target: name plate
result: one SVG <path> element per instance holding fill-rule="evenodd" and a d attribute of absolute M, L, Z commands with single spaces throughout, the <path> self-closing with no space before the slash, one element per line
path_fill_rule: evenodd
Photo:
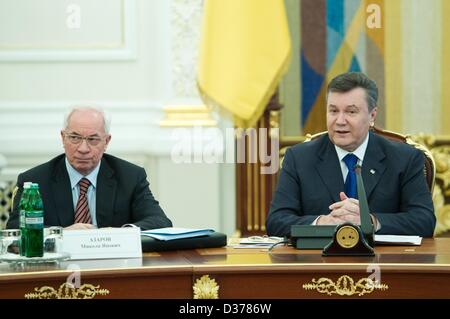
<path fill-rule="evenodd" d="M 64 230 L 63 237 L 63 251 L 71 254 L 70 260 L 93 259 L 126 258 L 142 258 L 142 252 L 140 232 L 140 228 L 134 228 L 129 227 L 125 228 L 107 228 L 97 229 L 75 230 Z"/>

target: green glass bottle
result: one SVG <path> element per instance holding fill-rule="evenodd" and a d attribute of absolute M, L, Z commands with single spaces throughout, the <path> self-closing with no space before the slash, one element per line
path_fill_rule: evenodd
<path fill-rule="evenodd" d="M 43 257 L 43 241 L 44 219 L 43 202 L 39 190 L 39 185 L 34 182 L 31 186 L 28 201 L 26 204 L 25 215 L 25 224 L 26 234 L 25 247 L 24 249 L 26 257 Z"/>
<path fill-rule="evenodd" d="M 26 206 L 28 202 L 31 185 L 33 183 L 29 182 L 24 182 L 23 187 L 23 189 L 19 204 L 19 227 L 21 231 L 21 235 L 20 254 L 21 256 L 25 256 L 26 238 L 26 234 L 27 232 L 25 226 L 25 214 Z"/>

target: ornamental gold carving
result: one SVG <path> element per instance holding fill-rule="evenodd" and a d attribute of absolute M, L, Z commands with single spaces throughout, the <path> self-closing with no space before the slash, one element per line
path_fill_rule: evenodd
<path fill-rule="evenodd" d="M 328 278 L 321 278 L 317 280 L 314 277 L 310 283 L 303 284 L 303 289 L 308 290 L 315 290 L 320 293 L 329 295 L 350 296 L 355 296 L 353 295 L 361 296 L 372 293 L 376 289 L 383 290 L 387 290 L 389 285 L 377 283 L 369 278 L 363 278 L 359 279 L 356 283 L 351 277 L 347 275 L 343 275 L 335 282 Z"/>
<path fill-rule="evenodd" d="M 433 200 L 436 218 L 436 226 L 434 235 L 438 236 L 447 232 L 450 230 L 450 137 L 437 136 L 428 134 L 420 134 L 412 136 L 413 140 L 426 146 L 431 152 L 435 162 L 436 172 L 435 180 L 436 182 L 433 194 Z"/>
<path fill-rule="evenodd" d="M 92 299 L 98 295 L 105 295 L 109 294 L 109 290 L 105 289 L 100 289 L 99 290 L 100 286 L 95 286 L 91 284 L 84 284 L 77 288 L 67 283 L 63 283 L 58 289 L 48 286 L 38 287 L 34 288 L 34 292 L 28 293 L 23 296 L 27 299 Z"/>
<path fill-rule="evenodd" d="M 435 235 L 439 235 L 450 230 L 450 146 L 446 145 L 436 147 L 431 150 L 436 162 L 436 180 L 438 188 L 433 195 L 433 201 L 435 204 L 436 224 Z"/>
<path fill-rule="evenodd" d="M 218 299 L 219 297 L 218 298 L 219 287 L 214 279 L 209 278 L 209 275 L 203 275 L 201 278 L 197 279 L 193 287 L 194 299 Z"/>

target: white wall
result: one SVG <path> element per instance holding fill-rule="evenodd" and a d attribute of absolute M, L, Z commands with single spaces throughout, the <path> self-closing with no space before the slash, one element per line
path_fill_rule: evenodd
<path fill-rule="evenodd" d="M 197 105 L 201 103 L 195 88 L 195 75 L 202 0 L 183 1 L 179 0 L 49 0 L 36 2 L 31 0 L 0 1 L 0 152 L 5 156 L 8 164 L 0 173 L 0 180 L 15 179 L 18 173 L 47 160 L 63 151 L 59 136 L 64 110 L 71 105 L 92 103 L 103 107 L 112 114 L 112 140 L 108 152 L 146 167 L 152 190 L 176 226 L 193 227 L 211 227 L 229 234 L 233 234 L 235 222 L 234 165 L 210 164 L 174 164 L 169 155 L 173 144 L 172 129 L 160 127 L 164 107 L 168 105 Z M 77 19 L 68 21 L 74 14 L 73 10 L 67 11 L 69 4 L 75 4 L 79 11 L 80 28 L 69 29 Z M 231 123 L 224 119 L 219 121 L 219 126 L 227 126 Z"/>

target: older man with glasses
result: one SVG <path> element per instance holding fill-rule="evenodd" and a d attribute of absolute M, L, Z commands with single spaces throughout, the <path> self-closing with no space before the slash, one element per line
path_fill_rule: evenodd
<path fill-rule="evenodd" d="M 86 229 L 98 227 L 110 227 L 137 226 L 144 230 L 172 226 L 171 222 L 167 217 L 151 193 L 145 170 L 138 166 L 108 154 L 104 154 L 111 139 L 109 132 L 110 124 L 109 119 L 101 109 L 88 108 L 74 108 L 65 117 L 64 128 L 61 132 L 62 143 L 66 152 L 45 163 L 20 174 L 17 182 L 18 190 L 14 204 L 13 211 L 7 224 L 7 228 L 19 228 L 19 213 L 18 204 L 22 191 L 23 183 L 28 181 L 39 183 L 44 205 L 44 225 L 49 226 L 62 226 L 71 229 Z"/>

